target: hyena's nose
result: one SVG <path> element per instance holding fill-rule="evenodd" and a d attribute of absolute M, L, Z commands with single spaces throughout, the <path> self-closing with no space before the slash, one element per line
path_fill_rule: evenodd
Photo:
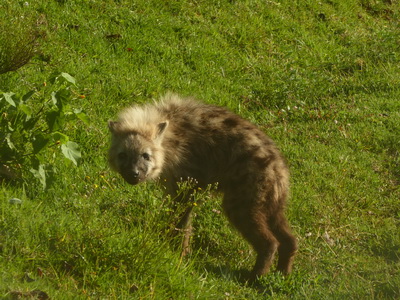
<path fill-rule="evenodd" d="M 133 177 L 135 178 L 139 177 L 139 173 L 140 174 L 138 170 L 134 170 L 132 173 Z"/>

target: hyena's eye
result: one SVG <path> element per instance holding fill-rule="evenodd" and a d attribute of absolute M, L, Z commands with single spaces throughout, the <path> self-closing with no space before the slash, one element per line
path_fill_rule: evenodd
<path fill-rule="evenodd" d="M 145 160 L 150 160 L 150 155 L 147 153 L 143 153 L 142 156 Z"/>
<path fill-rule="evenodd" d="M 126 160 L 128 157 L 126 153 L 122 152 L 118 154 L 118 159 L 122 161 Z"/>

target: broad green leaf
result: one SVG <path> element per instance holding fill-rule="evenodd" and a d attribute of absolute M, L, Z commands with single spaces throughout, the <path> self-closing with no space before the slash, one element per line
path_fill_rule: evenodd
<path fill-rule="evenodd" d="M 62 152 L 66 158 L 70 160 L 71 160 L 76 166 L 78 161 L 81 157 L 81 153 L 79 150 L 79 146 L 77 143 L 70 141 L 69 140 L 66 144 L 62 144 L 61 147 Z"/>
<path fill-rule="evenodd" d="M 9 93 L 3 93 L 4 99 L 11 105 L 15 107 L 16 107 L 16 104 L 12 98 L 13 95 L 14 97 L 15 93 L 11 92 L 7 92 Z"/>
<path fill-rule="evenodd" d="M 31 107 L 25 104 L 21 103 L 18 107 L 18 109 L 22 112 L 27 116 L 27 121 L 32 115 L 32 111 Z"/>
<path fill-rule="evenodd" d="M 61 76 L 67 81 L 75 85 L 76 82 L 74 77 L 73 77 L 67 73 L 63 73 L 65 72 L 61 73 Z"/>
<path fill-rule="evenodd" d="M 66 106 L 68 103 L 69 98 L 71 97 L 71 93 L 68 89 L 64 88 L 52 93 L 52 95 L 51 95 L 53 103 L 57 106 L 60 111 L 65 111 Z"/>
<path fill-rule="evenodd" d="M 38 118 L 31 118 L 27 117 L 27 119 L 24 123 L 23 121 L 23 129 L 27 131 L 29 131 L 34 128 L 34 127 L 38 121 Z"/>
<path fill-rule="evenodd" d="M 11 140 L 11 135 L 12 134 L 8 133 L 5 138 L 8 146 L 9 148 L 15 150 L 16 148 L 12 141 Z"/>
<path fill-rule="evenodd" d="M 62 129 L 64 125 L 65 121 L 65 116 L 59 111 L 50 111 L 46 113 L 46 121 L 50 131 L 52 132 L 58 130 Z"/>
<path fill-rule="evenodd" d="M 91 124 L 90 123 L 90 120 L 88 116 L 84 113 L 83 113 L 81 109 L 75 109 L 74 112 L 75 115 L 82 121 L 87 125 Z"/>
<path fill-rule="evenodd" d="M 38 170 L 40 165 L 42 164 L 41 161 L 42 161 L 42 157 L 35 155 L 34 155 L 30 157 L 30 165 L 32 169 Z"/>
<path fill-rule="evenodd" d="M 75 79 L 74 77 L 67 73 L 63 72 L 61 73 L 54 73 L 50 76 L 48 81 L 52 84 L 54 84 L 57 82 L 61 83 L 65 81 L 66 81 L 75 85 L 76 80 Z"/>
<path fill-rule="evenodd" d="M 35 92 L 36 91 L 31 90 L 22 97 L 23 102 L 24 102 L 28 101 Z"/>
<path fill-rule="evenodd" d="M 37 170 L 32 168 L 31 167 L 30 171 L 34 176 L 35 178 L 39 179 L 39 180 L 42 185 L 44 190 L 46 187 L 46 173 L 42 164 L 40 164 L 38 169 Z"/>
<path fill-rule="evenodd" d="M 66 135 L 60 132 L 55 132 L 51 134 L 51 136 L 54 142 L 56 143 L 65 144 L 69 141 L 69 137 Z"/>
<path fill-rule="evenodd" d="M 51 94 L 51 98 L 54 105 L 57 105 L 58 101 L 57 96 L 56 98 L 56 93 L 54 90 Z"/>
<path fill-rule="evenodd" d="M 49 142 L 49 138 L 44 135 L 40 133 L 36 135 L 35 135 L 33 139 L 32 144 L 34 151 L 35 154 L 41 151 Z"/>

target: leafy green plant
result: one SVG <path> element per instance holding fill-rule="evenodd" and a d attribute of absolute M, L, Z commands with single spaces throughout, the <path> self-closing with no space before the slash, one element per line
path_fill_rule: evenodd
<path fill-rule="evenodd" d="M 81 156 L 78 144 L 72 141 L 66 133 L 69 125 L 78 120 L 88 123 L 88 119 L 81 109 L 73 108 L 71 102 L 75 96 L 71 88 L 75 85 L 75 79 L 67 73 L 62 73 L 50 76 L 49 85 L 45 83 L 42 87 L 28 92 L 21 96 L 11 92 L 0 92 L 0 108 L 2 112 L 0 124 L 0 148 L 1 170 L 0 175 L 17 179 L 21 178 L 28 179 L 32 175 L 39 180 L 43 187 L 46 187 L 48 177 L 54 170 L 55 149 L 59 149 L 65 157 L 76 166 Z"/>

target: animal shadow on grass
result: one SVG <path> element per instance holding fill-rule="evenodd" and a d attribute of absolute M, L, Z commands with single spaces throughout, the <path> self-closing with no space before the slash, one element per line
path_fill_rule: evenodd
<path fill-rule="evenodd" d="M 207 272 L 212 274 L 215 276 L 226 280 L 235 281 L 241 284 L 248 284 L 246 279 L 250 276 L 250 272 L 248 269 L 242 268 L 238 269 L 234 269 L 231 267 L 227 265 L 216 265 L 212 263 L 208 262 L 204 267 Z"/>
<path fill-rule="evenodd" d="M 272 275 L 269 273 L 256 280 L 251 283 L 247 281 L 250 275 L 250 270 L 243 268 L 238 269 L 234 269 L 226 265 L 217 265 L 210 263 L 206 263 L 205 268 L 207 272 L 212 274 L 217 277 L 235 282 L 242 285 L 253 289 L 259 293 L 266 296 L 271 296 L 278 293 L 286 294 L 285 288 L 279 284 L 276 284 L 275 280 L 274 280 L 276 276 L 284 276 L 276 273 Z M 269 281 L 274 281 L 273 283 Z"/>

